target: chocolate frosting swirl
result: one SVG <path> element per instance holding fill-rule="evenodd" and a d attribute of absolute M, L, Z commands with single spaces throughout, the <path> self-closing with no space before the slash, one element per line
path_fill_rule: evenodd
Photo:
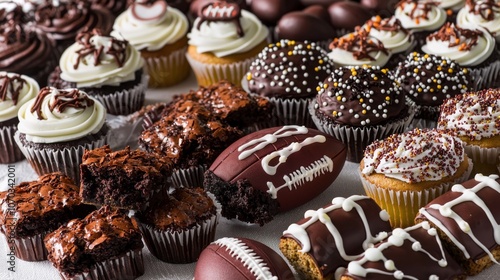
<path fill-rule="evenodd" d="M 88 0 L 94 5 L 101 6 L 109 11 L 114 15 L 118 15 L 124 11 L 125 11 L 127 3 L 127 0 Z"/>

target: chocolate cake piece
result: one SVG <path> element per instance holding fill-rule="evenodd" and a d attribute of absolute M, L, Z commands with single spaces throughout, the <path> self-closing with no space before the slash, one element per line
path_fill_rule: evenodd
<path fill-rule="evenodd" d="M 48 258 L 59 271 L 63 279 L 83 279 L 85 275 L 94 277 L 84 279 L 134 279 L 144 273 L 142 254 L 143 245 L 139 228 L 137 222 L 127 216 L 127 211 L 118 209 L 114 210 L 106 206 L 91 213 L 84 218 L 71 220 L 68 224 L 47 235 L 44 241 L 49 253 Z"/>
<path fill-rule="evenodd" d="M 81 182 L 80 194 L 84 202 L 99 205 L 108 205 L 120 208 L 139 210 L 145 208 L 151 199 L 160 192 L 165 192 L 169 187 L 169 178 L 172 173 L 172 162 L 167 158 L 139 150 L 131 150 L 129 146 L 122 150 L 116 151 L 112 151 L 106 144 L 106 146 L 85 152 L 80 166 Z"/>
<path fill-rule="evenodd" d="M 0 193 L 0 231 L 5 234 L 9 244 L 16 247 L 15 253 L 18 258 L 29 261 L 42 260 L 46 259 L 46 251 L 42 241 L 45 234 L 56 229 L 70 220 L 76 218 L 83 217 L 95 209 L 94 206 L 83 204 L 81 199 L 78 193 L 79 189 L 71 179 L 61 173 L 50 173 L 39 177 L 36 181 L 24 182 L 8 190 Z M 35 248 L 25 245 L 25 243 L 31 243 L 35 244 L 39 238 L 40 244 Z"/>

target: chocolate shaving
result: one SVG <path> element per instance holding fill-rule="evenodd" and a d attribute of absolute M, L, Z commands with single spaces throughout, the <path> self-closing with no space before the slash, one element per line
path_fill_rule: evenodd
<path fill-rule="evenodd" d="M 348 51 L 352 53 L 355 59 L 359 60 L 366 59 L 373 61 L 376 59 L 369 54 L 372 52 L 376 52 L 380 51 L 384 53 L 384 54 L 388 54 L 388 50 L 384 47 L 383 43 L 373 38 L 368 38 L 368 30 L 358 27 L 357 27 L 355 32 L 348 35 L 340 38 L 335 38 L 331 43 L 329 47 L 331 49 L 339 48 Z"/>
<path fill-rule="evenodd" d="M 218 21 L 227 22 L 232 22 L 236 24 L 238 36 L 243 37 L 244 33 L 240 20 L 241 14 L 241 9 L 237 3 L 228 3 L 225 1 L 217 1 L 208 4 L 202 7 L 200 11 L 200 20 L 197 25 L 197 29 L 200 29 L 201 24 L 206 21 L 209 23 Z"/>
<path fill-rule="evenodd" d="M 449 42 L 448 47 L 452 47 L 459 46 L 459 51 L 469 51 L 473 46 L 477 44 L 478 37 L 484 33 L 479 30 L 473 30 L 460 28 L 454 25 L 453 23 L 447 22 L 440 30 L 428 36 L 426 40 L 447 41 Z"/>
<path fill-rule="evenodd" d="M 108 54 L 113 56 L 115 61 L 118 65 L 118 67 L 122 67 L 124 65 L 126 58 L 126 50 L 128 42 L 124 40 L 120 40 L 110 36 L 110 42 L 109 46 L 98 46 L 98 47 L 91 42 L 91 38 L 95 36 L 102 36 L 100 29 L 95 29 L 90 32 L 82 32 L 78 34 L 75 41 L 83 47 L 76 51 L 77 55 L 77 59 L 74 65 L 74 69 L 78 69 L 79 64 L 82 58 L 88 55 L 92 54 L 94 58 L 94 66 L 98 66 L 101 62 L 101 54 L 103 53 Z"/>
<path fill-rule="evenodd" d="M 414 4 L 413 8 L 412 9 L 408 15 L 411 18 L 418 21 L 420 19 L 428 19 L 428 15 L 430 11 L 431 11 L 433 7 L 437 7 L 439 4 L 438 2 L 430 1 L 424 1 L 406 0 L 402 0 L 395 6 L 397 7 L 401 7 L 401 9 L 405 9 L 403 8 L 408 4 Z M 417 11 L 421 11 L 424 13 L 421 15 L 416 15 Z"/>
<path fill-rule="evenodd" d="M 0 24 L 4 24 L 4 23 L 12 21 L 16 23 L 21 23 L 23 18 L 24 13 L 21 6 L 12 1 L 8 1 L 10 2 L 3 2 L 1 3 L 2 7 L 0 7 Z M 7 7 L 4 7 L 8 5 L 14 5 L 14 9 L 11 11 L 9 13 Z"/>
<path fill-rule="evenodd" d="M 31 113 L 36 112 L 38 119 L 42 120 L 45 119 L 42 115 L 42 104 L 44 99 L 55 89 L 58 93 L 54 97 L 54 101 L 49 105 L 49 109 L 52 113 L 56 108 L 58 112 L 64 112 L 65 109 L 69 107 L 79 109 L 83 109 L 93 105 L 95 102 L 86 95 L 80 93 L 79 89 L 57 89 L 49 87 L 45 87 L 40 90 L 30 111 Z"/>
<path fill-rule="evenodd" d="M 29 42 L 31 37 L 34 30 L 27 28 L 27 26 L 17 23 L 13 21 L 9 21 L 8 23 L 0 24 L 0 41 L 1 43 L 9 45 L 17 43 Z"/>
<path fill-rule="evenodd" d="M 500 4 L 493 0 L 485 0 L 481 1 L 471 0 L 466 0 L 466 4 L 469 8 L 474 14 L 479 15 L 484 19 L 488 21 L 492 21 L 495 17 L 495 13 L 494 8 L 500 9 Z"/>
<path fill-rule="evenodd" d="M 401 30 L 405 33 L 409 33 L 407 29 L 403 28 L 399 20 L 393 16 L 389 18 L 385 18 L 383 19 L 379 16 L 375 16 L 375 17 L 371 19 L 366 22 L 366 25 L 369 31 L 370 28 L 374 28 L 378 30 L 385 31 L 394 31 L 396 32 Z"/>
<path fill-rule="evenodd" d="M 19 75 L 7 76 L 9 75 L 0 75 L 0 99 L 1 101 L 5 101 L 9 92 L 9 88 L 10 88 L 11 98 L 13 102 L 14 105 L 17 105 L 18 100 L 20 93 L 21 90 L 27 82 L 25 79 L 21 78 L 21 76 Z M 17 87 L 16 85 L 17 82 Z"/>

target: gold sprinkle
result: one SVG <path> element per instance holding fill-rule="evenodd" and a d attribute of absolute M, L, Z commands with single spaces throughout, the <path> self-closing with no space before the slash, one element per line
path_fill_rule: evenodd
<path fill-rule="evenodd" d="M 318 62 L 319 64 L 323 64 L 324 62 L 321 58 Z"/>
<path fill-rule="evenodd" d="M 337 96 L 337 100 L 340 101 L 341 101 L 342 97 L 341 96 Z"/>
<path fill-rule="evenodd" d="M 247 79 L 248 81 L 252 79 L 252 74 L 250 73 L 247 74 Z"/>
<path fill-rule="evenodd" d="M 328 88 L 328 84 L 324 83 L 326 84 L 323 84 L 323 88 L 327 89 Z"/>
<path fill-rule="evenodd" d="M 335 81 L 333 84 L 334 87 L 337 87 L 338 85 L 337 81 L 336 83 Z"/>
<path fill-rule="evenodd" d="M 417 69 L 416 67 L 414 70 L 414 73 L 418 73 L 419 71 L 418 67 Z"/>
<path fill-rule="evenodd" d="M 322 89 L 321 88 L 320 86 L 317 86 L 316 89 L 318 92 Z"/>
<path fill-rule="evenodd" d="M 385 99 L 387 101 L 391 100 L 390 99 L 390 96 L 386 96 Z"/>
<path fill-rule="evenodd" d="M 293 55 L 293 51 L 289 51 L 288 54 L 289 56 Z"/>
<path fill-rule="evenodd" d="M 368 112 L 366 110 L 362 110 L 362 114 L 366 114 Z"/>
<path fill-rule="evenodd" d="M 449 68 L 448 71 L 448 73 L 451 73 L 449 74 L 453 73 L 453 69 L 451 68 Z"/>
<path fill-rule="evenodd" d="M 363 103 L 364 101 L 363 97 L 362 99 L 361 97 L 359 100 L 360 103 Z"/>

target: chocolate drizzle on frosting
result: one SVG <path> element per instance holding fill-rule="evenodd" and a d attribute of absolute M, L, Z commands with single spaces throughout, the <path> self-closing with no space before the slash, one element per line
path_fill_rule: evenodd
<path fill-rule="evenodd" d="M 86 108 L 93 105 L 94 101 L 77 89 L 57 89 L 49 87 L 43 87 L 40 91 L 36 98 L 34 103 L 31 109 L 31 113 L 36 112 L 39 120 L 45 119 L 42 114 L 42 104 L 44 99 L 50 94 L 54 91 L 57 91 L 58 93 L 54 95 L 54 101 L 49 105 L 49 109 L 52 113 L 56 108 L 58 112 L 62 112 L 68 107 L 77 109 L 81 109 Z"/>
<path fill-rule="evenodd" d="M 199 13 L 200 15 L 200 21 L 198 22 L 197 29 L 200 29 L 201 24 L 206 21 L 209 23 L 215 21 L 230 22 L 234 22 L 237 28 L 237 32 L 240 37 L 243 37 L 244 35 L 243 29 L 240 22 L 241 12 L 239 5 L 235 3 L 228 3 L 225 1 L 218 1 L 216 2 L 210 3 L 202 7 Z"/>
<path fill-rule="evenodd" d="M 404 8 L 404 6 L 410 4 L 414 4 L 414 6 L 409 14 L 407 14 L 410 18 L 414 19 L 417 23 L 420 19 L 424 19 L 429 20 L 428 15 L 432 8 L 438 6 L 438 2 L 430 1 L 424 1 L 406 0 L 402 0 L 395 6 L 398 7 Z M 421 13 L 417 12 L 419 11 L 423 12 Z"/>
<path fill-rule="evenodd" d="M 382 19 L 380 16 L 375 16 L 375 17 L 371 19 L 366 22 L 365 28 L 369 32 L 371 28 L 375 28 L 375 29 L 383 31 L 392 31 L 396 32 L 401 30 L 405 33 L 409 33 L 407 29 L 403 28 L 399 20 L 393 16 L 391 17 Z"/>
<path fill-rule="evenodd" d="M 478 30 L 465 29 L 455 26 L 453 23 L 447 22 L 440 30 L 428 36 L 427 40 L 446 41 L 450 42 L 449 43 L 448 47 L 453 47 L 458 46 L 458 51 L 469 51 L 472 47 L 476 45 L 478 41 L 478 37 L 484 33 L 482 31 Z"/>
<path fill-rule="evenodd" d="M 118 67 L 122 67 L 126 59 L 126 50 L 128 42 L 125 40 L 120 40 L 112 37 L 108 46 L 97 44 L 92 39 L 96 36 L 102 36 L 101 30 L 95 29 L 90 32 L 82 32 L 78 34 L 75 41 L 83 47 L 77 51 L 78 56 L 76 61 L 74 65 L 74 69 L 78 69 L 79 63 L 81 62 L 82 58 L 92 53 L 94 57 L 94 66 L 100 65 L 101 61 L 101 54 L 108 54 L 114 57 L 115 61 L 118 65 Z"/>
<path fill-rule="evenodd" d="M 493 0 L 485 0 L 481 1 L 473 0 L 467 0 L 466 3 L 472 13 L 479 15 L 484 19 L 488 21 L 490 21 L 494 20 L 495 16 L 494 8 L 500 9 L 500 4 Z"/>
<path fill-rule="evenodd" d="M 19 95 L 21 90 L 27 82 L 25 79 L 21 78 L 21 76 L 19 75 L 9 76 L 5 74 L 4 75 L 0 75 L 0 100 L 4 102 L 7 98 L 9 93 L 11 94 L 11 98 L 13 102 L 14 105 L 17 105 Z"/>
<path fill-rule="evenodd" d="M 373 38 L 369 38 L 369 32 L 365 29 L 357 27 L 355 32 L 351 33 L 346 36 L 339 38 L 335 38 L 331 43 L 329 47 L 332 49 L 339 48 L 353 53 L 354 58 L 358 60 L 367 59 L 375 61 L 374 57 L 369 54 L 372 52 L 376 52 L 380 51 L 384 53 L 384 54 L 388 54 L 388 50 L 384 47 L 383 43 L 378 40 Z"/>

